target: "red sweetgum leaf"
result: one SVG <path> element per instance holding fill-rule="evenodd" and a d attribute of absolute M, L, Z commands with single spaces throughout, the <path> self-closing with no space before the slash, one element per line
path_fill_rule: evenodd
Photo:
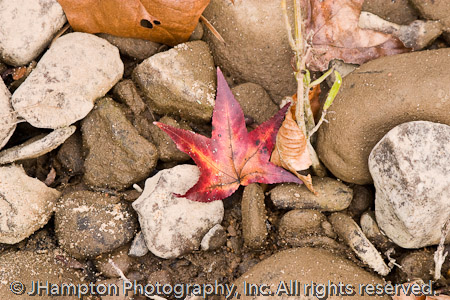
<path fill-rule="evenodd" d="M 405 47 L 399 40 L 391 35 L 366 29 L 361 29 L 358 25 L 359 18 L 364 0 L 301 0 L 304 18 L 306 39 L 311 48 L 311 52 L 307 64 L 308 69 L 312 71 L 322 71 L 327 69 L 330 60 L 335 59 L 340 59 L 347 63 L 361 64 L 367 61 L 383 56 L 397 54 L 412 51 Z"/>
<path fill-rule="evenodd" d="M 91 0 L 57 0 L 63 9 L 72 28 L 76 31 L 80 31 L 90 33 L 106 33 L 118 36 L 134 38 L 144 39 L 172 46 L 187 41 L 194 30 L 203 11 L 209 3 L 209 0 L 126 0 L 109 0 L 105 1 Z"/>
<path fill-rule="evenodd" d="M 201 174 L 197 183 L 183 195 L 178 196 L 201 202 L 209 202 L 226 198 L 236 191 L 240 185 L 246 185 L 257 182 L 268 184 L 286 182 L 302 183 L 299 179 L 289 172 L 269 162 L 270 156 L 275 143 L 276 135 L 287 110 L 288 106 L 284 107 L 270 119 L 259 126 L 251 132 L 247 132 L 243 112 L 239 104 L 235 99 L 223 76 L 222 72 L 218 69 L 217 74 L 218 83 L 216 100 L 212 120 L 212 137 L 208 138 L 190 131 L 176 128 L 158 122 L 154 123 L 169 135 L 174 141 L 179 149 L 191 156 L 199 168 Z"/>

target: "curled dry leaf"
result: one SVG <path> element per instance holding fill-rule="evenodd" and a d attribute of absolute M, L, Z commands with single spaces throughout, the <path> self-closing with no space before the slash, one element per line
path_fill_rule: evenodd
<path fill-rule="evenodd" d="M 194 30 L 203 11 L 209 3 L 209 0 L 187 0 L 183 1 L 171 0 L 128 0 L 130 1 L 116 0 L 101 1 L 93 0 L 58 0 L 64 11 L 70 24 L 75 31 L 80 31 L 90 33 L 106 33 L 118 36 L 144 39 L 173 46 L 180 43 L 187 41 Z"/>
<path fill-rule="evenodd" d="M 366 29 L 362 29 L 358 27 L 359 18 L 364 0 L 302 0 L 302 6 L 304 10 L 305 31 L 307 41 L 311 48 L 307 66 L 311 71 L 321 71 L 327 69 L 330 60 L 335 59 L 340 59 L 347 63 L 361 64 L 367 61 L 383 56 L 396 54 L 411 51 L 396 38 L 391 35 Z"/>
<path fill-rule="evenodd" d="M 284 120 L 277 134 L 275 147 L 270 160 L 274 164 L 282 167 L 294 173 L 305 185 L 311 192 L 316 193 L 312 185 L 312 180 L 310 175 L 305 176 L 298 173 L 297 171 L 308 169 L 312 163 L 308 149 L 306 137 L 295 121 L 295 105 L 294 103 L 288 111 Z"/>

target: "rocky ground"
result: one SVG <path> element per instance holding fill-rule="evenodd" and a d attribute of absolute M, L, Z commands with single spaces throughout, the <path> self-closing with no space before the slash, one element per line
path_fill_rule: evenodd
<path fill-rule="evenodd" d="M 243 280 L 276 286 L 281 281 L 297 280 L 308 283 L 344 282 L 355 287 L 360 284 L 399 283 L 414 280 L 433 281 L 433 289 L 448 292 L 450 281 L 450 261 L 444 257 L 439 280 L 436 276 L 435 254 L 439 244 L 450 243 L 450 236 L 444 227 L 450 216 L 450 145 L 449 30 L 425 50 L 377 59 L 360 66 L 344 78 L 343 85 L 328 117 L 318 133 L 316 147 L 320 158 L 329 171 L 325 178 L 312 177 L 317 196 L 298 184 L 250 184 L 222 201 L 200 203 L 173 196 L 185 192 L 198 180 L 199 171 L 188 155 L 178 150 L 170 138 L 152 122 L 157 121 L 210 137 L 216 87 L 216 67 L 220 66 L 244 112 L 249 131 L 277 113 L 282 97 L 296 93 L 296 83 L 292 73 L 290 52 L 278 2 L 251 0 L 233 5 L 217 0 L 212 0 L 204 14 L 228 43 L 224 45 L 199 23 L 189 42 L 171 48 L 152 42 L 106 35 L 68 32 L 46 47 L 66 21 L 63 11 L 55 0 L 45 0 L 46 13 L 36 13 L 43 8 L 15 2 L 0 10 L 0 27 L 0 115 L 0 299 L 26 299 L 27 293 L 12 294 L 11 282 L 22 282 L 30 292 L 31 281 L 122 284 L 125 279 L 142 284 L 236 284 L 243 295 Z M 400 24 L 407 24 L 419 18 L 439 21 L 449 28 L 450 6 L 443 0 L 367 1 L 363 9 Z M 19 65 L 29 68 L 26 76 L 16 80 L 11 70 Z M 145 295 L 131 294 L 101 299 L 145 299 Z M 7 15 L 14 9 L 20 12 L 14 19 Z M 30 29 L 18 35 L 17 26 Z M 369 296 L 356 295 L 354 299 L 365 299 Z M 161 295 L 173 299 L 178 295 Z M 37 26 L 46 30 L 31 30 Z"/>

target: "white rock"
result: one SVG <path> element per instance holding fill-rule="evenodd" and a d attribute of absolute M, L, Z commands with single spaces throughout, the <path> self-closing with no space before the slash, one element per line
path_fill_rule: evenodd
<path fill-rule="evenodd" d="M 404 248 L 419 248 L 439 243 L 442 227 L 450 217 L 450 126 L 436 123 L 421 121 L 417 121 L 402 124 L 394 128 L 385 135 L 373 149 L 369 157 L 369 169 L 374 181 L 376 189 L 375 209 L 376 219 L 379 226 L 392 241 Z M 450 234 L 445 241 L 450 242 Z"/>
<path fill-rule="evenodd" d="M 66 18 L 62 8 L 59 4 L 57 0 L 0 0 L 0 59 L 9 65 L 19 66 L 27 64 L 41 53 L 57 32 L 66 22 Z"/>
<path fill-rule="evenodd" d="M 122 76 L 124 67 L 117 48 L 103 39 L 90 34 L 77 32 L 65 35 L 57 40 L 41 59 L 36 68 L 12 96 L 12 104 L 17 113 L 33 126 L 41 128 L 57 128 L 67 126 L 85 117 L 92 109 L 96 99 L 106 94 L 111 88 Z"/>
<path fill-rule="evenodd" d="M 13 244 L 18 243 L 29 236 L 47 223 L 55 208 L 57 200 L 60 196 L 60 192 L 47 186 L 37 179 L 27 176 L 22 167 L 15 165 L 10 166 L 0 167 L 0 243 Z"/>
<path fill-rule="evenodd" d="M 22 144 L 5 150 L 0 152 L 0 165 L 9 163 L 21 160 L 35 158 L 45 154 L 55 149 L 59 146 L 75 132 L 77 126 L 68 126 L 70 127 L 59 128 L 48 134 L 39 139 L 35 140 L 28 141 Z"/>
<path fill-rule="evenodd" d="M 148 248 L 155 255 L 162 258 L 175 258 L 199 248 L 202 238 L 213 226 L 220 223 L 223 218 L 224 210 L 222 201 L 215 201 L 207 203 L 203 203 L 192 201 L 186 198 L 176 197 L 173 193 L 183 194 L 198 181 L 200 173 L 197 167 L 193 165 L 179 165 L 173 168 L 164 170 L 146 180 L 144 192 L 133 204 L 133 208 L 137 211 L 142 231 Z"/>
<path fill-rule="evenodd" d="M 0 79 L 0 149 L 6 144 L 13 133 L 16 127 L 16 115 L 14 112 L 10 102 L 11 95 L 9 91 L 5 85 L 2 79 Z"/>

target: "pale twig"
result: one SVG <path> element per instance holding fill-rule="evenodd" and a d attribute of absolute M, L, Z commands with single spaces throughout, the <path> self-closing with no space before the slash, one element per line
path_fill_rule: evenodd
<path fill-rule="evenodd" d="M 213 34 L 219 41 L 225 44 L 226 44 L 225 40 L 223 38 L 220 34 L 210 22 L 202 15 L 200 17 L 200 21 L 202 21 L 205 25 Z"/>
<path fill-rule="evenodd" d="M 122 280 L 128 284 L 131 284 L 131 281 L 125 276 L 123 272 L 112 260 L 113 259 L 109 259 L 108 262 L 113 268 L 115 270 Z"/>
<path fill-rule="evenodd" d="M 442 229 L 441 235 L 440 242 L 436 251 L 434 255 L 435 267 L 434 279 L 438 281 L 441 277 L 441 272 L 442 266 L 445 261 L 445 259 L 448 254 L 448 252 L 444 252 L 444 246 L 447 235 L 450 233 L 450 218 L 444 225 Z"/>

